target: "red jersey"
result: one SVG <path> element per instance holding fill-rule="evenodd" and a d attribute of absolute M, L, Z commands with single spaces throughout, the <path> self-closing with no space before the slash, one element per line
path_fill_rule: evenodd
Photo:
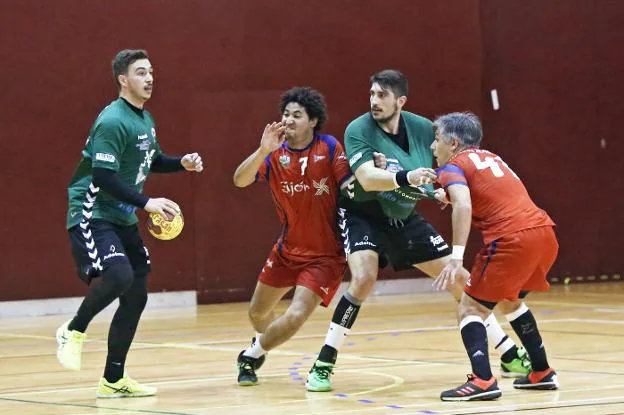
<path fill-rule="evenodd" d="M 337 202 L 340 185 L 352 175 L 342 146 L 333 136 L 317 134 L 309 145 L 304 150 L 290 149 L 286 142 L 277 150 L 267 156 L 256 176 L 256 181 L 268 181 L 270 186 L 275 206 L 282 225 L 282 231 L 276 246 L 282 255 L 302 259 L 324 256 L 342 256 L 342 246 L 337 237 Z"/>
<path fill-rule="evenodd" d="M 519 178 L 499 156 L 486 150 L 475 148 L 469 148 L 459 153 L 450 159 L 448 163 L 437 170 L 438 180 L 444 188 L 454 184 L 465 185 L 469 187 L 472 201 L 472 221 L 475 227 L 483 233 L 484 244 L 487 244 L 505 235 L 526 229 L 543 226 L 553 226 L 554 223 L 545 211 L 537 207 L 531 199 L 525 187 Z"/>

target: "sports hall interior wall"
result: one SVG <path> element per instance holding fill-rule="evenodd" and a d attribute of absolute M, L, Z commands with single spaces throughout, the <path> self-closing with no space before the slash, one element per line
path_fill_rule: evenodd
<path fill-rule="evenodd" d="M 201 302 L 248 300 L 260 269 L 280 229 L 265 185 L 237 190 L 232 183 L 233 170 L 258 144 L 264 123 L 278 118 L 277 101 L 283 91 L 295 85 L 309 85 L 325 93 L 330 115 L 325 131 L 341 139 L 346 123 L 368 109 L 368 76 L 383 68 L 394 67 L 406 73 L 411 86 L 407 109 L 429 117 L 455 110 L 472 110 L 483 118 L 487 147 L 499 153 L 522 178 L 535 199 L 557 221 L 561 250 L 552 275 L 612 274 L 622 272 L 622 140 L 614 135 L 623 113 L 624 3 L 614 0 L 524 1 L 468 0 L 389 0 L 385 2 L 320 0 L 304 3 L 274 0 L 94 1 L 57 0 L 53 2 L 3 0 L 0 5 L 0 76 L 4 92 L 0 101 L 0 138 L 4 159 L 0 166 L 0 232 L 0 300 L 35 299 L 83 295 L 85 289 L 75 276 L 65 229 L 66 188 L 95 115 L 117 94 L 110 70 L 110 60 L 120 48 L 144 48 L 149 51 L 156 75 L 154 96 L 147 106 L 156 118 L 158 139 L 166 153 L 201 152 L 206 169 L 202 174 L 152 175 L 146 187 L 147 195 L 168 197 L 180 203 L 187 222 L 182 236 L 171 242 L 156 241 L 143 232 L 152 257 L 151 291 L 197 290 Z M 422 211 L 445 236 L 450 238 L 450 216 L 432 204 L 422 203 Z M 418 272 L 383 273 L 385 279 L 419 277 Z M 492 110 L 490 89 L 499 91 L 501 110 Z M 473 234 L 470 254 L 478 247 L 478 238 Z"/>

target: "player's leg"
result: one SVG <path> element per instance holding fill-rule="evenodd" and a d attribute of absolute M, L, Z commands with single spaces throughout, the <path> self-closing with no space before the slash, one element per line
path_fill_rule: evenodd
<path fill-rule="evenodd" d="M 258 281 L 250 302 L 248 313 L 249 319 L 252 326 L 256 332 L 256 341 L 260 334 L 264 333 L 269 325 L 275 320 L 276 316 L 274 310 L 277 304 L 292 287 L 274 287 L 260 281 Z"/>
<path fill-rule="evenodd" d="M 344 208 L 339 208 L 339 226 L 343 241 L 343 245 L 347 258 L 348 265 L 351 275 L 351 279 L 348 290 L 341 296 L 335 309 L 324 343 L 314 367 L 330 368 L 330 373 L 337 359 L 338 352 L 354 324 L 361 306 L 372 290 L 376 281 L 379 267 L 379 254 L 381 250 L 375 226 L 370 219 Z M 331 383 L 328 379 L 328 384 L 322 391 L 331 391 Z"/>
<path fill-rule="evenodd" d="M 514 388 L 521 389 L 551 390 L 559 388 L 559 384 L 556 373 L 550 366 L 548 362 L 545 347 L 534 316 L 531 311 L 521 299 L 503 306 L 503 311 L 531 358 L 532 372 L 524 377 L 514 381 Z M 544 291 L 548 289 L 547 274 L 555 260 L 558 252 L 558 244 L 552 227 L 542 227 L 526 230 L 518 233 L 519 237 L 518 249 L 522 252 L 521 260 L 525 263 L 534 261 L 532 273 L 522 288 L 524 293 L 531 291 Z"/>
<path fill-rule="evenodd" d="M 85 333 L 88 325 L 95 316 L 124 292 L 133 282 L 134 274 L 131 266 L 126 256 L 124 247 L 113 225 L 105 221 L 98 220 L 90 222 L 84 222 L 69 231 L 72 253 L 76 262 L 80 278 L 88 283 L 95 277 L 102 276 L 101 281 L 92 285 L 74 317 L 58 328 L 56 336 L 58 344 L 57 357 L 63 367 L 73 370 L 80 370 L 82 345 L 86 337 Z"/>
<path fill-rule="evenodd" d="M 403 233 L 395 239 L 395 243 L 400 245 L 404 238 L 412 242 L 412 255 L 409 254 L 410 250 L 398 250 L 403 253 L 397 261 L 401 264 L 410 263 L 430 277 L 435 279 L 450 260 L 450 247 L 432 226 L 420 217 L 416 217 L 406 223 Z M 489 341 L 498 353 L 501 360 L 501 370 L 504 377 L 515 377 L 527 375 L 530 370 L 530 362 L 527 353 L 522 349 L 517 347 L 512 339 L 504 332 L 493 313 L 484 319 Z M 466 269 L 462 268 L 454 284 L 449 286 L 447 289 L 459 302 L 470 274 Z M 477 256 L 476 269 L 480 269 L 487 260 L 489 254 L 488 250 L 484 249 Z"/>
<path fill-rule="evenodd" d="M 238 383 L 243 386 L 257 385 L 257 377 L 254 371 L 261 367 L 265 360 L 265 353 L 257 353 L 263 349 L 259 342 L 261 335 L 275 319 L 274 309 L 277 304 L 289 290 L 296 285 L 296 279 L 299 271 L 295 264 L 290 264 L 274 246 L 259 276 L 257 285 L 251 300 L 248 314 L 250 321 L 256 332 L 256 336 L 252 338 L 251 347 L 244 350 L 237 356 L 237 365 L 239 370 Z"/>
<path fill-rule="evenodd" d="M 448 390 L 441 393 L 441 400 L 448 401 L 489 400 L 496 399 L 502 395 L 496 380 L 492 374 L 488 354 L 488 342 L 484 319 L 489 316 L 496 303 L 477 300 L 464 293 L 460 301 L 458 309 L 458 317 L 460 330 L 463 342 L 472 366 L 472 373 L 468 378 L 467 382 L 453 389 Z"/>
<path fill-rule="evenodd" d="M 259 359 L 263 357 L 267 352 L 275 348 L 289 339 L 299 330 L 314 310 L 322 301 L 320 296 L 308 288 L 303 286 L 297 286 L 291 303 L 284 314 L 280 316 L 270 323 L 265 332 L 261 334 L 253 345 L 239 354 L 238 361 L 239 372 L 238 383 L 242 386 L 249 386 L 257 384 L 257 378 L 255 371 L 259 366 Z"/>
<path fill-rule="evenodd" d="M 143 243 L 136 226 L 122 227 L 118 232 L 126 250 L 127 256 L 134 273 L 134 279 L 129 288 L 125 290 L 119 298 L 119 306 L 114 315 L 110 325 L 108 337 L 108 351 L 104 373 L 99 383 L 97 394 L 97 398 L 114 398 L 151 396 L 157 393 L 156 388 L 141 384 L 128 377 L 125 371 L 126 358 L 137 329 L 140 318 L 147 302 L 148 292 L 147 276 L 151 270 L 151 261 L 147 250 Z"/>

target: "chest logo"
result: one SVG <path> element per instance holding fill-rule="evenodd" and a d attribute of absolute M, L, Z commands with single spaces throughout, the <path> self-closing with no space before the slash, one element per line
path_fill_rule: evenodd
<path fill-rule="evenodd" d="M 313 182 L 313 186 L 316 190 L 315 196 L 320 196 L 324 194 L 324 193 L 329 194 L 330 194 L 330 190 L 328 184 L 327 185 L 328 178 L 326 177 L 324 178 L 323 178 L 318 182 L 317 183 L 314 179 Z"/>
<path fill-rule="evenodd" d="M 282 166 L 287 166 L 289 165 L 291 160 L 289 156 L 285 154 L 283 154 L 279 156 L 279 161 Z"/>
<path fill-rule="evenodd" d="M 143 135 L 138 135 L 137 138 L 139 140 L 144 140 L 148 138 L 148 135 L 146 134 L 141 134 Z"/>

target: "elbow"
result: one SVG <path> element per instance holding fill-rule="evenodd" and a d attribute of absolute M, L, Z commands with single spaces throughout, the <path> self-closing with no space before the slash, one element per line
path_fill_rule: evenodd
<path fill-rule="evenodd" d="M 235 174 L 233 178 L 233 182 L 236 187 L 239 188 L 243 188 L 248 186 L 252 183 L 242 180 L 242 178 Z"/>

